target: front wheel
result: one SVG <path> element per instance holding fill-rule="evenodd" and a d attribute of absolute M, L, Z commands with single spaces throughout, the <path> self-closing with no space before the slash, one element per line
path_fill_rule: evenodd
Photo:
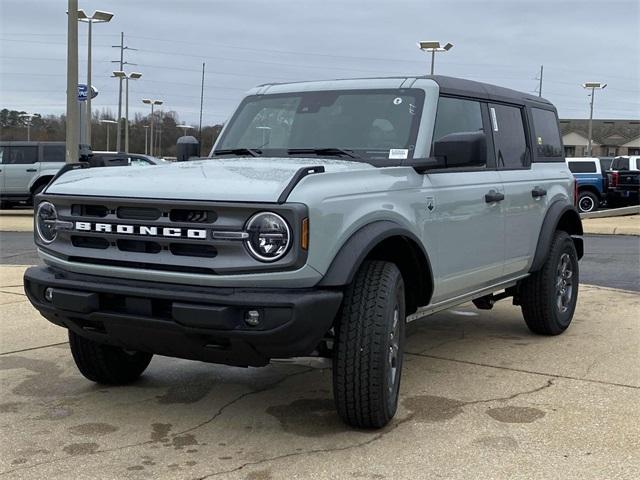
<path fill-rule="evenodd" d="M 520 302 L 525 321 L 530 330 L 535 333 L 545 335 L 558 335 L 565 331 L 571 323 L 577 302 L 579 279 L 579 270 L 577 253 L 574 243 L 569 234 L 563 231 L 555 231 L 551 246 L 548 256 L 541 269 L 523 280 L 520 286 Z"/>
<path fill-rule="evenodd" d="M 73 331 L 69 331 L 69 342 L 72 354 L 77 367 L 86 378 L 97 383 L 111 385 L 120 385 L 130 383 L 139 378 L 149 364 L 153 355 L 148 353 L 128 351 L 118 347 L 98 343 L 80 336 Z"/>
<path fill-rule="evenodd" d="M 333 390 L 337 410 L 341 418 L 349 425 L 361 428 L 380 428 L 387 424 L 395 414 L 397 408 L 403 357 L 405 322 L 405 309 L 404 286 L 402 275 L 395 264 L 383 261 L 366 261 L 346 290 L 337 326 L 333 360 Z"/>

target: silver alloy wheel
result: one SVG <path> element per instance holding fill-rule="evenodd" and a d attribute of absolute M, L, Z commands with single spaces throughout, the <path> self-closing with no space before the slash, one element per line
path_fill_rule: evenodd
<path fill-rule="evenodd" d="M 399 376 L 398 373 L 398 362 L 400 343 L 400 329 L 399 306 L 395 305 L 393 313 L 393 323 L 389 338 L 388 365 L 389 363 L 388 384 L 389 392 L 392 396 Z"/>
<path fill-rule="evenodd" d="M 573 286 L 573 271 L 571 258 L 568 253 L 563 253 L 560 257 L 558 264 L 556 282 L 556 288 L 557 306 L 560 313 L 565 313 L 569 308 L 572 300 Z"/>
<path fill-rule="evenodd" d="M 585 212 L 591 212 L 595 207 L 595 203 L 592 197 L 585 195 L 580 199 L 579 204 L 580 211 Z"/>

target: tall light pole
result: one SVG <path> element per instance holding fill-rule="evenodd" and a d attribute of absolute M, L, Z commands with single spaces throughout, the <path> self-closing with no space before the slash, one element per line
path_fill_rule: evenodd
<path fill-rule="evenodd" d="M 88 23 L 88 37 L 87 82 L 88 95 L 86 102 L 85 120 L 86 124 L 85 129 L 85 143 L 89 145 L 91 144 L 91 127 L 92 111 L 91 107 L 92 87 L 92 23 L 105 23 L 110 21 L 114 15 L 112 13 L 101 11 L 95 11 L 92 16 L 87 16 L 85 12 L 81 9 L 78 12 L 78 21 Z"/>
<path fill-rule="evenodd" d="M 110 149 L 110 129 L 109 125 L 112 124 L 117 124 L 117 122 L 113 120 L 107 119 L 103 119 L 99 121 L 106 125 L 107 134 L 106 139 L 106 150 L 109 151 Z"/>
<path fill-rule="evenodd" d="M 434 75 L 435 52 L 445 52 L 450 50 L 454 45 L 450 43 L 446 43 L 443 47 L 439 41 L 421 41 L 416 44 L 420 50 L 431 53 L 431 65 L 430 74 Z"/>
<path fill-rule="evenodd" d="M 27 125 L 26 123 L 27 129 L 27 141 L 30 141 L 30 130 L 32 123 L 32 119 L 36 116 L 38 115 L 30 113 L 26 113 L 19 116 L 27 119 Z"/>
<path fill-rule="evenodd" d="M 587 82 L 581 85 L 583 88 L 591 90 L 590 99 L 590 114 L 588 128 L 588 151 L 587 156 L 592 157 L 592 123 L 593 117 L 594 95 L 596 89 L 600 90 L 604 89 L 607 85 L 606 83 L 596 82 Z"/>
<path fill-rule="evenodd" d="M 150 135 L 150 141 L 151 139 L 150 146 L 149 155 L 153 155 L 154 132 L 153 130 L 154 122 L 154 105 L 162 105 L 163 101 L 155 99 L 144 99 L 141 101 L 145 104 L 151 104 Z"/>
<path fill-rule="evenodd" d="M 78 18 L 78 0 L 68 0 L 67 51 L 67 77 L 66 100 L 66 141 L 65 145 L 66 151 L 65 159 L 67 163 L 74 163 L 79 161 L 79 116 L 78 93 L 78 30 L 77 26 Z"/>
<path fill-rule="evenodd" d="M 132 72 L 128 74 L 122 71 L 114 71 L 113 74 L 115 77 L 119 77 L 125 80 L 125 146 L 125 153 L 129 153 L 129 117 L 128 113 L 129 105 L 129 80 L 136 80 L 140 78 L 143 74 L 136 72 Z"/>
<path fill-rule="evenodd" d="M 183 135 L 186 136 L 187 134 L 187 129 L 193 129 L 194 127 L 189 125 L 183 124 L 181 125 L 176 125 L 177 128 L 182 128 L 183 130 Z"/>
<path fill-rule="evenodd" d="M 145 155 L 149 154 L 148 153 L 148 143 L 147 145 L 148 139 L 148 133 L 149 125 L 144 125 L 143 127 L 145 131 Z"/>

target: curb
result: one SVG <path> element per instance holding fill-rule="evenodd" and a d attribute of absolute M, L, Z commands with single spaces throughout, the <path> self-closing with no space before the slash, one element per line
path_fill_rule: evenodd
<path fill-rule="evenodd" d="M 614 209 L 605 210 L 586 213 L 581 213 L 580 217 L 584 219 L 589 218 L 607 218 L 611 217 L 632 215 L 636 214 L 640 214 L 640 205 L 635 206 L 631 206 Z"/>

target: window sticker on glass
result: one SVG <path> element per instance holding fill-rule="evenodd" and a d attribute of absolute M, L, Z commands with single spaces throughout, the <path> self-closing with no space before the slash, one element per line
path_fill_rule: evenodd
<path fill-rule="evenodd" d="M 402 99 L 401 97 L 397 97 L 393 100 L 393 104 L 396 105 L 400 105 L 402 103 Z"/>
<path fill-rule="evenodd" d="M 408 149 L 390 149 L 389 152 L 389 159 L 407 159 L 408 157 Z"/>
<path fill-rule="evenodd" d="M 494 131 L 496 132 L 499 131 L 498 126 L 497 119 L 496 115 L 495 108 L 491 107 L 490 110 L 492 124 L 493 130 Z"/>

